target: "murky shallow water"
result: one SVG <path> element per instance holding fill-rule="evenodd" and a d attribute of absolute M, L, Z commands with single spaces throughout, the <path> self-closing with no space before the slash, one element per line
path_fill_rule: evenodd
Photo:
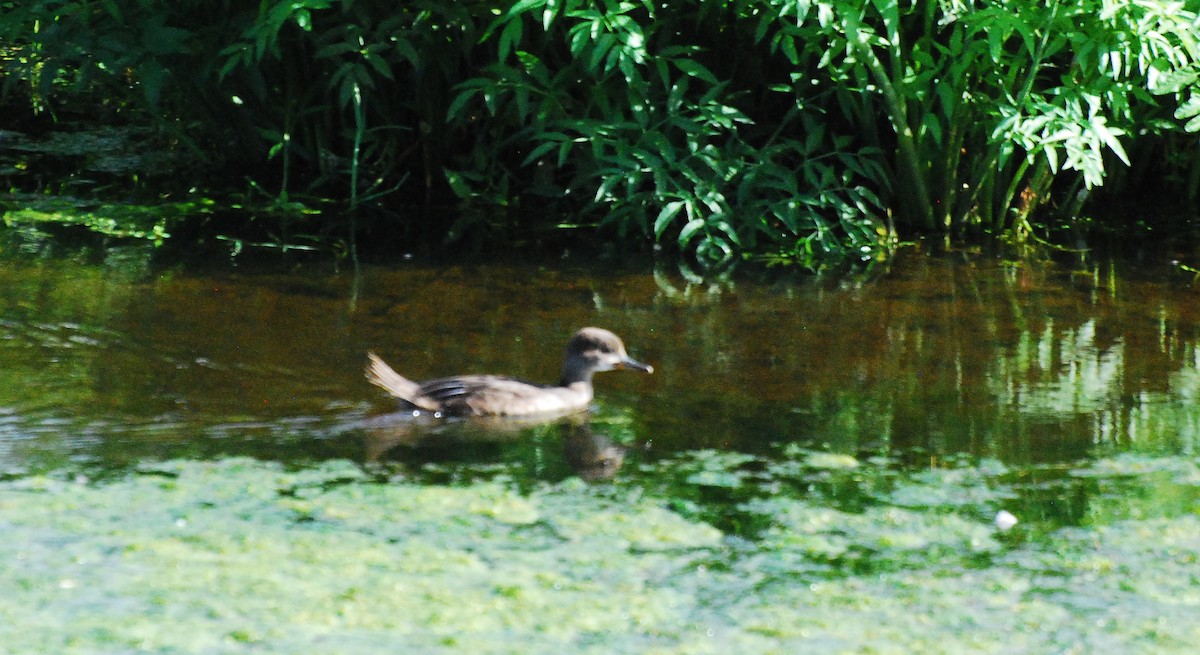
<path fill-rule="evenodd" d="M 599 376 L 592 432 L 629 447 L 644 462 L 702 448 L 758 453 L 783 442 L 854 455 L 882 455 L 913 462 L 962 453 L 1014 464 L 1054 464 L 1108 452 L 1194 453 L 1200 424 L 1200 308 L 1195 289 L 1184 282 L 1126 279 L 1116 263 L 1079 270 L 1043 263 L 912 253 L 877 280 L 687 283 L 679 275 L 510 265 L 368 269 L 363 276 L 317 271 L 191 274 L 56 261 L 6 260 L 0 268 L 0 467 L 10 474 L 74 463 L 104 469 L 155 458 L 246 454 L 284 462 L 346 457 L 360 461 L 385 455 L 388 440 L 355 425 L 391 404 L 361 377 L 365 353 L 373 349 L 413 379 L 468 372 L 497 372 L 545 382 L 557 378 L 563 342 L 580 325 L 602 325 L 623 336 L 633 355 L 656 365 L 653 377 L 617 371 Z M 465 460 L 536 456 L 520 449 L 521 436 L 466 426 L 448 427 Z M 430 430 L 398 441 L 401 458 L 420 463 Z"/>
<path fill-rule="evenodd" d="M 1199 467 L 1200 309 L 1191 281 L 1114 263 L 1082 266 L 910 252 L 876 279 L 782 279 L 689 284 L 678 272 L 500 265 L 367 269 L 361 277 L 311 266 L 295 271 L 157 271 L 117 252 L 105 263 L 16 257 L 0 260 L 0 531 L 0 578 L 13 593 L 0 603 L 0 641 L 17 653 L 378 651 L 402 647 L 421 652 L 1190 652 L 1199 636 Z M 548 382 L 557 376 L 564 338 L 588 323 L 613 329 L 656 374 L 606 373 L 597 378 L 597 401 L 588 421 L 514 427 L 400 420 L 361 373 L 369 349 L 415 379 L 461 372 L 500 372 Z M 1001 508 L 1021 519 L 1008 533 L 992 524 Z"/>

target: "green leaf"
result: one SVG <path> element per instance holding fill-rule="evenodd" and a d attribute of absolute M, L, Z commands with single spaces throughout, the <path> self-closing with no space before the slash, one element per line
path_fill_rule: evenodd
<path fill-rule="evenodd" d="M 942 127 L 940 123 L 940 119 L 936 114 L 930 113 L 926 115 L 927 119 L 923 124 L 925 131 L 925 135 L 929 137 L 938 148 L 941 148 L 943 144 L 943 136 Z"/>
<path fill-rule="evenodd" d="M 1198 71 L 1193 69 L 1173 70 L 1168 62 L 1156 62 L 1153 66 L 1155 70 L 1163 69 L 1155 79 L 1151 90 L 1154 94 L 1161 95 L 1176 93 L 1195 84 L 1198 78 Z"/>
<path fill-rule="evenodd" d="M 1051 171 L 1052 172 L 1057 173 L 1059 169 L 1059 160 L 1058 149 L 1052 144 L 1047 144 L 1043 149 L 1044 156 L 1045 156 Z"/>
<path fill-rule="evenodd" d="M 389 64 L 381 57 L 369 50 L 363 52 L 363 57 L 372 68 L 383 77 L 389 80 L 395 80 Z"/>
<path fill-rule="evenodd" d="M 557 164 L 560 168 L 565 165 L 573 142 L 570 140 L 564 140 L 559 144 L 559 148 Z"/>
<path fill-rule="evenodd" d="M 898 41 L 897 37 L 900 21 L 900 12 L 897 0 L 871 0 L 871 4 L 875 7 L 883 21 L 885 32 L 885 37 L 890 43 L 894 44 Z"/>
<path fill-rule="evenodd" d="M 1193 93 L 1189 98 L 1178 107 L 1174 113 L 1175 118 L 1180 119 L 1195 117 L 1200 115 L 1200 94 Z"/>
<path fill-rule="evenodd" d="M 527 13 L 532 9 L 543 6 L 550 7 L 554 5 L 554 2 L 545 0 L 519 0 L 507 11 L 507 16 L 511 18 L 519 19 L 520 15 Z"/>
<path fill-rule="evenodd" d="M 505 27 L 501 35 L 499 43 L 498 52 L 499 61 L 503 62 L 508 56 L 510 51 L 517 45 L 519 45 L 523 35 L 523 21 L 518 18 L 509 22 Z"/>
<path fill-rule="evenodd" d="M 705 221 L 697 216 L 686 223 L 678 235 L 677 242 L 680 247 L 686 247 L 705 225 Z"/>
<path fill-rule="evenodd" d="M 461 174 L 445 167 L 443 171 L 447 181 L 452 190 L 458 198 L 463 199 L 470 198 L 473 194 L 469 186 Z"/>
<path fill-rule="evenodd" d="M 1117 137 L 1124 133 L 1123 130 L 1108 127 L 1103 116 L 1095 116 L 1091 122 L 1091 126 L 1094 132 L 1099 136 L 1101 140 L 1120 160 L 1128 166 L 1132 165 L 1119 140 Z"/>
<path fill-rule="evenodd" d="M 656 239 L 661 237 L 666 228 L 670 225 L 671 221 L 675 218 L 686 203 L 682 200 L 677 200 L 666 204 L 660 212 L 654 222 L 653 229 L 654 235 Z"/>
<path fill-rule="evenodd" d="M 463 109 L 472 98 L 480 92 L 480 87 L 470 87 L 461 91 L 451 102 L 446 111 L 446 115 L 449 120 L 462 120 L 461 114 Z"/>
<path fill-rule="evenodd" d="M 623 175 L 625 171 L 612 171 L 607 174 L 597 189 L 594 199 L 595 202 L 600 202 L 613 200 L 610 197 L 613 189 L 624 179 Z"/>
<path fill-rule="evenodd" d="M 545 6 L 542 16 L 543 29 L 548 32 L 561 7 L 561 3 L 557 0 L 545 0 Z"/>
<path fill-rule="evenodd" d="M 740 238 L 733 226 L 727 221 L 721 220 L 716 225 L 717 229 L 724 233 L 728 237 L 731 244 L 740 246 Z"/>
<path fill-rule="evenodd" d="M 397 51 L 409 64 L 415 68 L 420 66 L 421 58 L 417 50 L 409 40 L 401 38 L 394 42 L 394 46 Z"/>
<path fill-rule="evenodd" d="M 610 33 L 603 33 L 598 36 L 593 43 L 593 47 L 587 65 L 587 70 L 594 73 L 600 70 L 600 63 L 605 60 L 608 54 L 617 43 L 616 37 Z"/>
<path fill-rule="evenodd" d="M 800 61 L 799 53 L 796 47 L 795 40 L 792 36 L 781 34 L 778 42 L 790 64 L 794 66 L 799 65 Z"/>
<path fill-rule="evenodd" d="M 313 57 L 319 59 L 335 58 L 348 53 L 357 51 L 360 47 L 355 43 L 344 41 L 340 41 L 326 45 L 316 50 Z"/>
<path fill-rule="evenodd" d="M 716 84 L 718 80 L 708 68 L 696 61 L 689 59 L 678 58 L 673 61 L 676 67 L 688 76 L 699 78 L 712 84 Z"/>
<path fill-rule="evenodd" d="M 534 148 L 525 158 L 522 162 L 522 166 L 528 165 L 540 159 L 547 154 L 560 146 L 562 139 L 547 139 Z"/>
<path fill-rule="evenodd" d="M 295 23 L 302 29 L 307 32 L 310 32 L 312 28 L 311 16 L 310 12 L 305 9 L 297 9 L 293 16 Z"/>
<path fill-rule="evenodd" d="M 523 123 L 527 121 L 529 113 L 529 100 L 530 92 L 528 86 L 521 86 L 516 89 L 514 95 L 517 108 L 517 113 L 519 120 Z"/>

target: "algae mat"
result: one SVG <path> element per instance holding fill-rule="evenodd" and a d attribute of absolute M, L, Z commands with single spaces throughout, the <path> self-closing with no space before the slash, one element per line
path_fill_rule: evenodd
<path fill-rule="evenodd" d="M 576 480 L 522 489 L 502 476 L 455 486 L 426 485 L 380 476 L 343 461 L 294 470 L 245 458 L 214 462 L 168 461 L 98 483 L 64 474 L 0 481 L 0 650 L 6 653 L 651 653 L 878 653 L 1193 652 L 1200 634 L 1200 521 L 1194 511 L 1153 518 L 1126 518 L 1011 540 L 979 515 L 1009 495 L 999 477 L 975 468 L 906 477 L 890 485 L 887 500 L 850 511 L 781 488 L 730 504 L 731 511 L 756 527 L 739 536 L 686 501 L 642 484 L 588 486 Z M 693 456 L 688 479 L 709 489 L 735 488 L 746 464 Z M 924 483 L 933 497 L 949 484 L 958 505 L 908 503 Z M 1168 472 L 1179 485 L 1195 486 L 1195 464 Z M 1134 474 L 1119 460 L 1114 474 L 1127 482 Z M 1108 481 L 1104 461 L 1088 470 Z"/>

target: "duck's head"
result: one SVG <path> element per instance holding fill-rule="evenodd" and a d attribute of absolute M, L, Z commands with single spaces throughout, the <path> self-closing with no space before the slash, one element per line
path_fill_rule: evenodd
<path fill-rule="evenodd" d="M 653 367 L 633 359 L 627 353 L 621 339 L 608 330 L 594 327 L 585 327 L 575 333 L 568 343 L 565 352 L 563 377 L 566 384 L 582 380 L 590 380 L 592 373 L 620 369 L 629 369 L 649 373 L 653 373 Z"/>

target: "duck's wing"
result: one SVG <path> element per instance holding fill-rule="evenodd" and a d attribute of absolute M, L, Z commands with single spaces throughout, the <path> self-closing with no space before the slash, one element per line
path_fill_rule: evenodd
<path fill-rule="evenodd" d="M 561 387 L 535 384 L 511 377 L 487 375 L 473 375 L 431 380 L 420 384 L 421 395 L 437 403 L 445 412 L 458 415 L 493 416 L 563 415 L 584 409 L 591 400 L 591 394 L 580 390 Z"/>

